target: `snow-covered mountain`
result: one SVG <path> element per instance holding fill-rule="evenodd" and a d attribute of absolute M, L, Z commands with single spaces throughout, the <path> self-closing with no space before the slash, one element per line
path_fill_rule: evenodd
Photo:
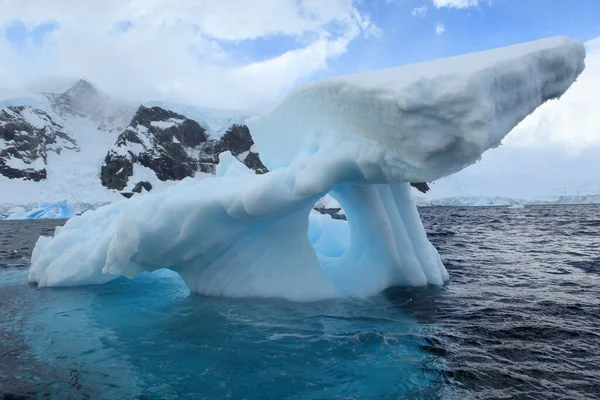
<path fill-rule="evenodd" d="M 220 138 L 209 138 L 206 129 L 197 122 L 182 115 L 159 107 L 140 106 L 129 125 L 118 137 L 115 143 L 109 150 L 100 170 L 102 185 L 110 189 L 122 191 L 123 195 L 130 196 L 143 190 L 150 191 L 158 182 L 162 185 L 203 174 L 214 174 L 219 161 L 218 157 L 222 152 L 229 151 L 243 163 L 257 173 L 268 172 L 253 148 L 254 143 L 248 129 L 245 125 L 232 124 Z"/>
<path fill-rule="evenodd" d="M 28 211 L 43 215 L 64 215 L 67 209 L 77 213 L 83 203 L 89 208 L 149 191 L 163 191 L 183 178 L 203 179 L 214 174 L 219 154 L 228 150 L 242 162 L 258 173 L 266 172 L 248 129 L 243 123 L 247 116 L 239 113 L 205 109 L 156 102 L 138 105 L 114 99 L 101 92 L 88 81 L 80 80 L 63 93 L 18 92 L 0 91 L 0 215 L 14 209 L 18 215 L 26 216 Z"/>
<path fill-rule="evenodd" d="M 24 106 L 8 106 L 0 111 L 0 174 L 10 179 L 22 179 L 40 181 L 47 178 L 46 166 L 50 151 L 58 155 L 63 151 L 80 151 L 76 141 L 66 131 L 64 126 L 54 120 L 52 115 L 42 109 Z"/>

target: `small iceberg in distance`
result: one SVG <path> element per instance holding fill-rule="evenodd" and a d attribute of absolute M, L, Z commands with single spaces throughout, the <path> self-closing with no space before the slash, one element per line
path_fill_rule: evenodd
<path fill-rule="evenodd" d="M 525 205 L 521 204 L 515 204 L 508 207 L 510 209 L 521 209 L 525 208 Z"/>
<path fill-rule="evenodd" d="M 0 220 L 21 220 L 44 219 L 68 219 L 81 214 L 86 211 L 100 207 L 105 204 L 73 203 L 65 201 L 41 203 L 39 204 L 15 205 L 9 204 L 0 205 Z"/>
<path fill-rule="evenodd" d="M 344 296 L 372 295 L 395 285 L 442 285 L 450 278 L 436 250 L 427 239 L 408 182 L 428 182 L 456 172 L 477 161 L 483 152 L 499 145 L 506 134 L 545 101 L 560 97 L 584 69 L 585 49 L 581 42 L 559 37 L 489 51 L 413 65 L 318 81 L 298 87 L 271 111 L 247 121 L 262 160 L 271 172 L 257 176 L 229 153 L 222 153 L 216 179 L 185 180 L 165 192 L 113 203 L 71 219 L 51 237 L 40 237 L 33 252 L 29 280 L 41 286 L 64 286 L 105 283 L 121 276 L 132 278 L 141 273 L 168 268 L 178 273 L 192 292 L 210 295 L 240 297 L 282 297 L 292 300 L 307 301 Z M 346 214 L 347 222 L 312 212 L 314 204 L 328 194 L 338 202 Z"/>

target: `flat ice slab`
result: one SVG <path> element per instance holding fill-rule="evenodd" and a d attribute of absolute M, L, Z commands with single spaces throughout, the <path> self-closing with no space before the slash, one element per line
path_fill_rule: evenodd
<path fill-rule="evenodd" d="M 561 96 L 584 69 L 585 50 L 581 42 L 560 37 L 454 58 L 319 81 L 298 87 L 270 112 L 247 121 L 262 159 L 272 171 L 264 175 L 255 175 L 229 154 L 223 154 L 216 178 L 202 181 L 185 180 L 165 193 L 126 200 L 72 218 L 50 238 L 41 236 L 34 251 L 29 279 L 42 287 L 102 283 L 122 275 L 133 277 L 142 272 L 169 268 L 179 273 L 193 292 L 229 296 L 274 296 L 297 300 L 315 300 L 329 297 L 374 294 L 393 285 L 443 284 L 449 278 L 438 254 L 427 239 L 407 182 L 433 180 L 457 171 L 478 160 L 483 152 L 498 145 L 509 131 L 543 102 Z M 311 213 L 313 204 L 328 193 L 344 207 L 348 223 Z"/>

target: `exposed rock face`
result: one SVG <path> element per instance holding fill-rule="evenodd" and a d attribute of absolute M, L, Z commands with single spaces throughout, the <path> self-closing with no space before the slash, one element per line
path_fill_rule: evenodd
<path fill-rule="evenodd" d="M 140 193 L 143 191 L 141 190 L 151 191 L 153 186 L 152 185 L 150 182 L 146 181 L 141 181 L 137 183 L 136 184 L 132 191 L 135 193 Z"/>
<path fill-rule="evenodd" d="M 427 193 L 430 189 L 428 183 L 424 182 L 416 182 L 418 183 L 411 182 L 410 185 L 418 190 L 423 193 Z"/>
<path fill-rule="evenodd" d="M 242 162 L 257 173 L 264 173 L 268 171 L 253 148 L 254 143 L 246 125 L 232 125 L 221 139 L 210 139 L 206 133 L 206 129 L 195 121 L 160 107 L 147 107 L 141 106 L 126 129 L 119 136 L 113 148 L 109 151 L 101 168 L 101 176 L 102 184 L 111 189 L 122 190 L 131 184 L 136 184 L 132 192 L 140 193 L 142 187 L 149 191 L 153 186 L 140 186 L 139 192 L 135 190 L 141 182 L 130 182 L 130 178 L 134 176 L 136 165 L 152 170 L 160 180 L 179 180 L 193 176 L 198 172 L 214 174 L 219 161 L 218 157 L 222 152 L 229 151 Z"/>
<path fill-rule="evenodd" d="M 180 180 L 184 178 L 193 176 L 199 168 L 199 163 L 194 153 L 201 152 L 208 139 L 204 129 L 196 122 L 176 113 L 157 107 L 148 108 L 141 105 L 128 127 L 120 134 L 114 147 L 109 151 L 101 168 L 101 179 L 104 186 L 113 189 L 122 190 L 127 186 L 129 178 L 134 175 L 134 164 L 138 164 L 153 171 L 160 180 Z"/>
<path fill-rule="evenodd" d="M 253 170 L 258 174 L 262 174 L 268 172 L 268 170 L 261 161 L 259 155 L 253 148 L 254 142 L 247 126 L 243 125 L 233 124 L 227 131 L 220 140 L 217 145 L 219 152 L 229 151 L 249 168 Z"/>
<path fill-rule="evenodd" d="M 101 172 L 100 176 L 103 186 L 112 189 L 122 190 L 127 184 L 129 177 L 133 175 L 133 163 L 131 159 L 125 155 L 122 155 L 111 152 L 109 152 L 106 157 L 104 163 L 101 168 Z"/>
<path fill-rule="evenodd" d="M 63 149 L 78 150 L 77 143 L 64 131 L 64 127 L 54 121 L 47 112 L 30 106 L 8 106 L 0 111 L 0 174 L 12 179 L 17 178 L 38 181 L 46 178 L 46 168 L 48 152 L 53 152 L 60 154 Z"/>
<path fill-rule="evenodd" d="M 345 220 L 347 219 L 346 216 L 341 208 L 334 208 L 318 207 L 314 207 L 314 210 L 324 215 L 329 215 L 332 219 Z"/>

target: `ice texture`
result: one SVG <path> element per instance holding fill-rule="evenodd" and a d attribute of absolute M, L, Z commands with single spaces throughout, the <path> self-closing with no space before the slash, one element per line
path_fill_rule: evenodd
<path fill-rule="evenodd" d="M 33 254 L 29 280 L 45 287 L 103 283 L 122 276 L 131 277 L 166 267 L 180 274 L 191 291 L 209 295 L 283 297 L 293 300 L 306 301 L 340 296 L 371 295 L 393 285 L 442 285 L 449 277 L 435 248 L 428 241 L 407 182 L 435 180 L 477 161 L 484 151 L 500 144 L 503 137 L 528 114 L 547 100 L 561 96 L 584 69 L 585 50 L 582 43 L 559 37 L 481 53 L 309 83 L 293 91 L 272 111 L 247 121 L 263 160 L 272 171 L 263 175 L 255 175 L 229 153 L 222 154 L 216 178 L 198 182 L 188 178 L 165 192 L 117 202 L 71 219 L 51 237 L 40 237 Z M 314 204 L 329 193 L 343 207 L 348 221 L 335 220 L 312 211 Z"/>

